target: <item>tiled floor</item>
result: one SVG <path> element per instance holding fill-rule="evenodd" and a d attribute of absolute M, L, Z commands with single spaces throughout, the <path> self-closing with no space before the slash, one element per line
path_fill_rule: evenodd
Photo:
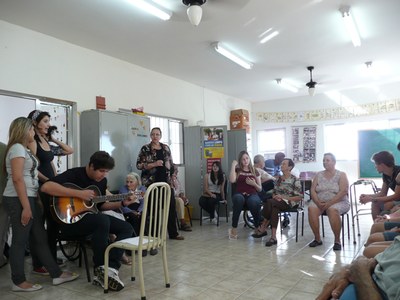
<path fill-rule="evenodd" d="M 326 218 L 324 244 L 316 248 L 309 248 L 308 244 L 313 238 L 306 216 L 305 221 L 305 234 L 295 243 L 295 216 L 292 216 L 291 225 L 283 231 L 282 237 L 278 234 L 278 245 L 268 248 L 264 246 L 267 236 L 262 239 L 253 239 L 251 235 L 252 231 L 239 223 L 239 239 L 235 241 L 228 240 L 227 232 L 230 225 L 223 218 L 219 228 L 205 220 L 201 228 L 198 221 L 194 221 L 193 232 L 184 233 L 185 241 L 169 240 L 167 248 L 171 287 L 165 288 L 162 270 L 161 255 L 144 257 L 144 264 L 147 299 L 256 299 L 297 299 L 314 299 L 329 276 L 343 265 L 350 262 L 362 252 L 362 246 L 367 236 L 372 221 L 369 216 L 360 217 L 361 237 L 356 239 L 358 244 L 353 244 L 352 228 L 350 223 L 351 241 L 348 240 L 346 231 L 344 250 L 340 252 L 332 251 L 333 239 L 328 220 Z M 26 268 L 29 280 L 45 285 L 43 290 L 31 293 L 14 293 L 10 291 L 11 282 L 9 265 L 0 269 L 0 292 L 2 300 L 13 299 L 111 299 L 117 296 L 120 299 L 140 299 L 140 290 L 138 282 L 130 282 L 129 267 L 124 265 L 120 268 L 120 277 L 125 283 L 125 289 L 120 292 L 104 294 L 102 289 L 87 282 L 84 269 L 77 267 L 76 262 L 67 262 L 67 268 L 80 273 L 81 277 L 77 281 L 53 287 L 49 278 L 28 273 L 31 268 L 30 258 L 26 258 Z"/>

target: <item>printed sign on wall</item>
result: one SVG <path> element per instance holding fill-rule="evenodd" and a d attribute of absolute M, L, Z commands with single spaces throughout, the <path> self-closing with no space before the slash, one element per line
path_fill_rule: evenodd
<path fill-rule="evenodd" d="M 223 128 L 205 128 L 203 129 L 204 137 L 204 156 L 206 159 L 215 158 L 223 158 L 224 156 L 223 130 Z"/>

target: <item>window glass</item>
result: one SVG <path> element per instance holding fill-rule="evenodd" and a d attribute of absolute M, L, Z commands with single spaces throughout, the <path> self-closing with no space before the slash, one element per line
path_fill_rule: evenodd
<path fill-rule="evenodd" d="M 266 159 L 273 158 L 277 152 L 281 152 L 286 153 L 286 132 L 285 128 L 281 128 L 277 129 L 268 129 L 260 131 L 257 131 L 257 135 L 258 153 L 263 154 Z"/>
<path fill-rule="evenodd" d="M 160 141 L 161 142 L 168 145 L 170 147 L 173 161 L 174 163 L 179 165 L 184 163 L 183 158 L 184 157 L 183 150 L 183 124 L 181 121 L 160 117 L 150 116 L 150 128 L 159 127 L 162 132 L 162 137 Z"/>
<path fill-rule="evenodd" d="M 325 147 L 324 152 L 330 152 L 335 154 L 337 160 L 358 160 L 358 130 L 380 130 L 394 128 L 400 128 L 400 119 L 394 119 L 392 120 L 384 120 L 364 122 L 324 125 L 324 143 Z"/>

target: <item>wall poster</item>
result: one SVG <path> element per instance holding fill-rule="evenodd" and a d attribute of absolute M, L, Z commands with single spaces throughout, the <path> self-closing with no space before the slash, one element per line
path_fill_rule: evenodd
<path fill-rule="evenodd" d="M 223 128 L 203 128 L 204 138 L 203 136 L 204 144 L 204 158 L 223 158 L 224 156 L 223 130 Z"/>
<path fill-rule="evenodd" d="M 292 126 L 292 153 L 294 162 L 304 162 L 302 163 L 315 162 L 316 160 L 316 134 L 317 126 Z"/>

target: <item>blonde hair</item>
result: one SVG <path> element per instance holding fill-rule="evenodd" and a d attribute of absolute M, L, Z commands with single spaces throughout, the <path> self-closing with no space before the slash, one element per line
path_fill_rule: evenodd
<path fill-rule="evenodd" d="M 12 146 L 14 144 L 19 143 L 23 144 L 27 142 L 27 139 L 29 131 L 33 125 L 31 120 L 25 117 L 19 117 L 12 121 L 10 125 L 9 130 L 9 138 L 8 145 Z"/>
<path fill-rule="evenodd" d="M 242 158 L 245 154 L 246 155 L 249 157 L 249 163 L 248 167 L 251 173 L 256 176 L 259 176 L 259 174 L 257 170 L 254 167 L 252 163 L 252 161 L 247 151 L 242 151 L 239 153 L 238 160 L 239 168 L 243 170 Z"/>
<path fill-rule="evenodd" d="M 26 146 L 28 141 L 29 130 L 32 128 L 33 124 L 32 125 L 32 120 L 25 117 L 19 117 L 15 119 L 14 119 L 10 125 L 9 130 L 9 138 L 5 153 L 7 154 L 9 150 L 13 145 L 18 143 L 23 145 Z M 5 167 L 5 159 L 6 155 L 4 158 L 4 169 Z"/>
<path fill-rule="evenodd" d="M 126 175 L 126 179 L 130 179 L 134 180 L 138 183 L 138 187 L 142 185 L 140 176 L 136 173 L 134 172 L 132 172 Z"/>

